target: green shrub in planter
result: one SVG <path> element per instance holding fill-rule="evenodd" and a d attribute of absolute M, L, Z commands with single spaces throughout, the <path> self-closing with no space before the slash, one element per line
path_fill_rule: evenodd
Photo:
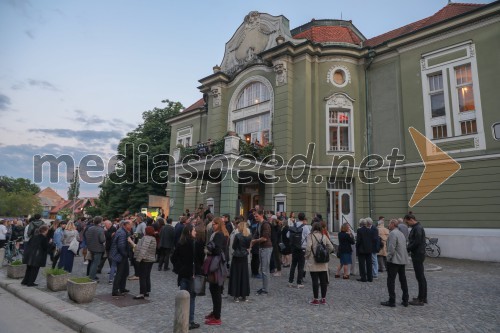
<path fill-rule="evenodd" d="M 7 277 L 16 279 L 24 277 L 26 270 L 27 265 L 23 264 L 21 260 L 15 260 L 7 266 Z"/>
<path fill-rule="evenodd" d="M 47 288 L 52 291 L 59 291 L 66 290 L 67 288 L 67 282 L 69 275 L 70 274 L 63 269 L 59 268 L 49 268 L 45 270 L 46 279 L 47 283 Z"/>
<path fill-rule="evenodd" d="M 92 280 L 87 277 L 74 277 L 67 280 L 67 290 L 69 298 L 77 303 L 87 303 L 92 301 L 95 295 L 97 286 L 97 282 Z"/>

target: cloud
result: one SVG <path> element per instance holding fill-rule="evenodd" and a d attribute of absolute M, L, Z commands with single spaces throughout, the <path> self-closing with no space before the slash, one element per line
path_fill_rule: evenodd
<path fill-rule="evenodd" d="M 36 39 L 35 38 L 34 34 L 32 30 L 26 30 L 24 31 L 27 36 L 32 39 Z"/>
<path fill-rule="evenodd" d="M 7 111 L 9 108 L 11 104 L 10 98 L 7 96 L 1 93 L 0 94 L 0 112 L 3 111 Z"/>
<path fill-rule="evenodd" d="M 30 86 L 38 87 L 42 89 L 52 90 L 55 91 L 60 91 L 54 85 L 47 81 L 41 80 L 28 79 L 28 82 Z"/>
<path fill-rule="evenodd" d="M 51 135 L 55 137 L 64 138 L 73 138 L 82 142 L 83 143 L 91 143 L 100 142 L 112 139 L 116 139 L 118 140 L 123 137 L 123 133 L 119 131 L 113 130 L 109 131 L 87 130 L 56 129 L 29 129 L 29 132 L 34 132 L 43 133 Z"/>
<path fill-rule="evenodd" d="M 94 115 L 88 115 L 85 111 L 78 109 L 74 110 L 75 117 L 69 119 L 71 119 L 86 126 L 97 125 L 103 125 L 110 126 L 114 128 L 119 128 L 124 129 L 127 131 L 131 130 L 136 126 L 132 124 L 124 122 L 123 120 L 117 118 L 113 118 L 112 120 L 102 118 L 98 116 Z"/>
<path fill-rule="evenodd" d="M 25 81 L 18 82 L 11 86 L 11 89 L 16 90 L 20 90 L 24 89 L 28 86 L 26 85 L 33 87 L 47 90 L 56 91 L 61 91 L 56 86 L 49 82 L 44 80 L 29 79 Z"/>

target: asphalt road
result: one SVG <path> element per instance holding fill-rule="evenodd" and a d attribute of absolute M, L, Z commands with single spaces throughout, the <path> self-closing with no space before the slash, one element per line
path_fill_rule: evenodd
<path fill-rule="evenodd" d="M 25 333 L 29 332 L 46 333 L 74 333 L 76 332 L 53 318 L 49 316 L 20 299 L 5 290 L 0 288 L 0 333 Z"/>

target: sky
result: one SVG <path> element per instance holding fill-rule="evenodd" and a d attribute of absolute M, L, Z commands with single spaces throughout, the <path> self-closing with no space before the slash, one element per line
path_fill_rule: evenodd
<path fill-rule="evenodd" d="M 34 181 L 34 155 L 52 154 L 56 157 L 66 154 L 72 157 L 77 165 L 85 155 L 100 155 L 105 162 L 115 153 L 118 141 L 142 122 L 142 112 L 162 106 L 161 100 L 168 99 L 181 102 L 186 108 L 203 96 L 197 89 L 200 79 L 213 73 L 212 67 L 222 62 L 225 45 L 251 10 L 288 17 L 291 30 L 314 19 L 350 19 L 367 39 L 432 15 L 447 4 L 448 0 L 352 0 L 348 1 L 242 0 L 207 1 L 125 0 L 92 0 L 80 1 L 58 0 L 0 0 L 0 175 L 28 178 Z M 50 182 L 47 166 L 38 185 L 42 188 L 50 186 L 65 198 L 68 186 L 64 166 L 56 182 Z M 98 185 L 81 183 L 80 197 L 98 196 Z M 472 1 L 467 3 L 486 3 L 491 1 Z"/>

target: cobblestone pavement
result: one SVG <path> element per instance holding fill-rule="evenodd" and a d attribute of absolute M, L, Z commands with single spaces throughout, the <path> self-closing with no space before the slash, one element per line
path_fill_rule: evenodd
<path fill-rule="evenodd" d="M 500 302 L 500 263 L 490 263 L 440 258 L 426 260 L 426 264 L 442 266 L 441 271 L 426 272 L 429 304 L 422 307 L 404 307 L 398 304 L 396 308 L 383 307 L 379 303 L 388 299 L 385 273 L 381 273 L 373 283 L 359 283 L 353 276 L 351 280 L 333 279 L 334 270 L 339 262 L 333 256 L 330 265 L 331 278 L 327 296 L 328 306 L 312 306 L 307 303 L 313 295 L 309 275 L 306 280 L 304 289 L 287 288 L 289 268 L 284 269 L 282 277 L 271 277 L 269 296 L 256 296 L 254 292 L 260 288 L 261 280 L 251 279 L 251 294 L 249 302 L 234 303 L 231 297 L 222 299 L 222 327 L 211 327 L 203 324 L 203 317 L 211 311 L 211 300 L 207 287 L 207 296 L 196 298 L 196 321 L 202 323 L 201 328 L 192 332 L 326 332 L 500 332 L 500 315 L 497 309 Z M 120 308 L 95 298 L 92 303 L 79 306 L 102 317 L 107 318 L 133 331 L 140 332 L 171 332 L 173 325 L 174 302 L 176 291 L 176 275 L 170 271 L 158 271 L 155 263 L 152 273 L 152 293 L 148 304 Z M 106 264 L 96 294 L 111 293 L 111 286 L 107 284 L 107 273 L 109 269 Z M 417 296 L 417 285 L 413 271 L 406 270 L 411 298 Z M 86 268 L 81 257 L 76 257 L 73 275 L 83 275 Z M 134 294 L 138 294 L 139 281 L 127 281 L 127 288 Z M 38 275 L 39 289 L 46 291 L 43 273 Z M 50 293 L 69 302 L 66 292 Z M 397 299 L 402 298 L 398 280 L 396 286 Z"/>

